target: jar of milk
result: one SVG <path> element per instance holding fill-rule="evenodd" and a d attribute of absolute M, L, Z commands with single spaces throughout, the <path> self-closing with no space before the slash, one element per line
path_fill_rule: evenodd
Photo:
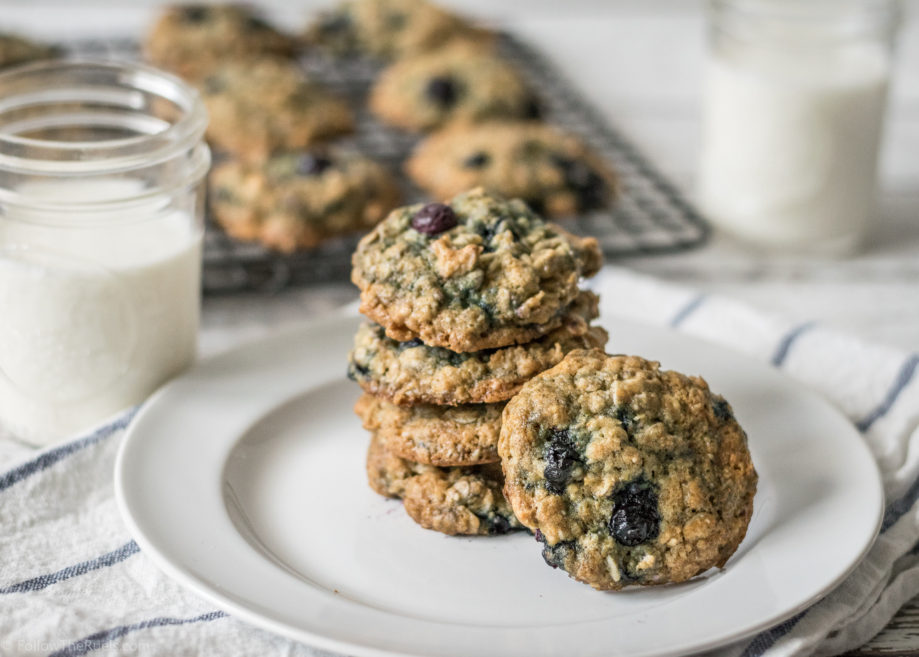
<path fill-rule="evenodd" d="M 188 366 L 194 359 L 199 318 L 204 176 L 211 158 L 202 138 L 208 117 L 196 92 L 176 78 L 139 64 L 64 61 L 17 68 L 0 75 L 0 429 L 35 445 L 48 444 L 85 429 L 144 399 L 159 385 Z"/>
<path fill-rule="evenodd" d="M 740 238 L 759 245 L 783 250 L 838 255 L 857 250 L 877 217 L 875 205 L 878 154 L 899 11 L 897 0 L 710 0 L 708 81 L 704 101 L 699 193 L 701 205 L 713 223 Z"/>

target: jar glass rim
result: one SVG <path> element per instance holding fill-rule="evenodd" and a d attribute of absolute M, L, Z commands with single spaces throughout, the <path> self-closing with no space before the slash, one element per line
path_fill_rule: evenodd
<path fill-rule="evenodd" d="M 207 123 L 207 113 L 198 92 L 177 77 L 141 63 L 91 59 L 64 59 L 18 66 L 0 74 L 0 169 L 46 176 L 68 176 L 119 173 L 147 167 L 187 152 L 202 139 Z M 168 122 L 151 117 L 146 127 L 129 136 L 85 141 L 73 141 L 31 137 L 4 130 L 2 123 L 3 114 L 49 104 L 106 99 L 127 109 L 138 110 L 144 93 L 178 109 L 178 117 Z M 139 127 L 142 118 L 138 115 L 136 121 Z"/>
<path fill-rule="evenodd" d="M 902 18 L 902 4 L 900 0 L 708 0 L 709 11 L 714 15 L 736 24 L 754 21 L 786 25 L 818 25 L 822 27 L 821 36 L 825 39 L 833 35 L 842 40 L 856 36 L 874 34 L 893 35 Z"/>

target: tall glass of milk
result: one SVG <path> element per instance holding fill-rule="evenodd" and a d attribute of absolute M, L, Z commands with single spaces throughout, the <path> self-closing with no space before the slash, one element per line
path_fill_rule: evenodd
<path fill-rule="evenodd" d="M 899 11 L 897 0 L 710 0 L 710 54 L 704 106 L 699 192 L 701 206 L 716 225 L 744 240 L 775 249 L 841 255 L 858 249 L 874 221 L 878 154 Z"/>
<path fill-rule="evenodd" d="M 208 119 L 197 93 L 178 79 L 142 65 L 110 62 L 65 61 L 22 67 L 0 75 L 0 430 L 38 446 L 61 440 L 145 399 L 161 383 L 185 369 L 195 357 L 200 304 L 201 245 L 203 229 L 203 179 L 211 160 L 202 136 Z"/>

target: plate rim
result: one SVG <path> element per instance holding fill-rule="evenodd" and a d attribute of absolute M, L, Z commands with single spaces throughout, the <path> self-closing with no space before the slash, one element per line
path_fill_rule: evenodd
<path fill-rule="evenodd" d="M 428 657 L 424 652 L 395 651 L 357 642 L 347 642 L 300 627 L 293 626 L 254 610 L 228 593 L 222 594 L 214 590 L 181 564 L 175 563 L 158 549 L 155 540 L 146 534 L 134 516 L 127 500 L 129 483 L 125 477 L 125 464 L 136 441 L 146 417 L 157 410 L 159 399 L 166 395 L 176 382 L 185 379 L 207 365 L 263 347 L 271 343 L 307 335 L 328 325 L 356 322 L 359 318 L 352 303 L 339 310 L 306 322 L 298 323 L 263 336 L 249 339 L 199 360 L 187 371 L 155 392 L 141 407 L 132 419 L 119 446 L 114 465 L 114 493 L 117 509 L 130 534 L 147 557 L 166 575 L 197 596 L 206 600 L 233 617 L 281 636 L 325 650 L 370 657 Z M 779 624 L 808 608 L 842 583 L 857 568 L 874 545 L 880 532 L 886 507 L 882 477 L 876 460 L 864 440 L 859 440 L 873 478 L 874 493 L 877 499 L 872 532 L 864 537 L 857 555 L 833 580 L 816 590 L 804 601 L 734 633 L 691 645 L 690 652 L 709 651 L 741 641 Z M 766 364 L 748 355 L 713 341 L 626 316 L 604 313 L 603 317 L 635 326 L 645 326 L 659 332 L 671 333 L 689 341 L 702 343 L 729 353 L 734 357 L 763 368 Z M 856 430 L 842 412 L 817 392 L 775 368 L 775 373 L 794 389 L 820 405 Z M 309 388 L 298 393 L 278 398 L 264 414 L 253 421 L 253 425 Z M 686 649 L 675 648 L 646 654 L 662 657 L 685 654 Z M 243 432 L 234 437 L 234 445 L 244 436 Z"/>

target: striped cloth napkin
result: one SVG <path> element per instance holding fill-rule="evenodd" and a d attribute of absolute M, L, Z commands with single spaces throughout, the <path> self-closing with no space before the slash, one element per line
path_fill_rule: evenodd
<path fill-rule="evenodd" d="M 285 657 L 329 655 L 251 627 L 211 607 L 166 578 L 142 554 L 121 523 L 112 494 L 112 469 L 119 442 L 133 414 L 129 413 L 90 434 L 38 454 L 0 474 L 0 655 L 11 657 L 99 655 L 161 656 L 223 654 Z M 919 593 L 919 437 L 919 356 L 865 343 L 810 323 L 796 325 L 755 311 L 739 303 L 677 288 L 616 268 L 607 268 L 591 285 L 608 300 L 615 297 L 617 311 L 649 323 L 664 324 L 762 359 L 815 389 L 847 415 L 863 435 L 881 468 L 888 504 L 880 539 L 850 577 L 823 600 L 778 626 L 716 653 L 720 656 L 833 655 L 861 645 L 886 625 L 900 606 Z M 0 459 L 16 452 L 12 445 L 0 441 Z"/>

